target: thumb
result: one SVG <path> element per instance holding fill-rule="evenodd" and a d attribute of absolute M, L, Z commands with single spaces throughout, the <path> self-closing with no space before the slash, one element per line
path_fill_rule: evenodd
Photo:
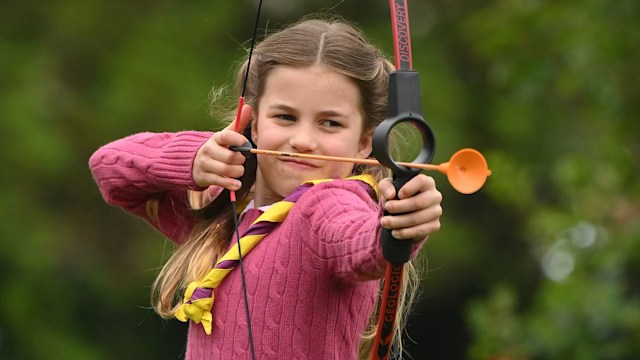
<path fill-rule="evenodd" d="M 227 126 L 225 130 L 232 130 L 241 134 L 245 128 L 248 124 L 251 118 L 251 106 L 247 104 L 244 104 L 241 109 L 232 123 Z"/>
<path fill-rule="evenodd" d="M 385 200 L 391 200 L 395 198 L 397 194 L 396 195 L 396 190 L 392 182 L 391 178 L 384 178 L 383 180 L 379 182 L 378 187 L 379 192 L 383 196 Z"/>

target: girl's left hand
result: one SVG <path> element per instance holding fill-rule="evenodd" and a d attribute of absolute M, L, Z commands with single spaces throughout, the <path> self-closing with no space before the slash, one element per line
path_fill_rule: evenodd
<path fill-rule="evenodd" d="M 385 200 L 384 207 L 389 213 L 398 215 L 388 215 L 381 218 L 381 225 L 385 228 L 392 230 L 392 234 L 396 239 L 421 240 L 434 233 L 440 229 L 440 217 L 442 213 L 441 203 L 442 195 L 436 188 L 435 181 L 430 177 L 423 174 L 418 174 L 405 184 L 399 191 L 397 195 L 391 179 L 387 178 L 382 180 L 379 184 L 379 190 Z"/>

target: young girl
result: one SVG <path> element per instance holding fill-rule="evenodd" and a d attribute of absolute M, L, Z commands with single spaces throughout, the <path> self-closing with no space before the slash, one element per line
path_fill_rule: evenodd
<path fill-rule="evenodd" d="M 93 154 L 89 163 L 104 200 L 144 219 L 179 246 L 154 283 L 153 306 L 163 318 L 175 317 L 189 323 L 186 359 L 246 359 L 251 357 L 251 341 L 258 359 L 344 359 L 369 358 L 377 317 L 375 313 L 386 264 L 378 241 L 381 227 L 392 229 L 394 237 L 412 242 L 414 258 L 428 236 L 439 229 L 441 195 L 431 178 L 421 174 L 413 178 L 396 194 L 384 168 L 325 161 L 259 155 L 248 158 L 228 148 L 252 141 L 261 149 L 324 155 L 363 158 L 370 156 L 373 130 L 386 117 L 387 77 L 393 66 L 355 28 L 339 22 L 307 20 L 267 37 L 254 51 L 245 92 L 247 105 L 242 109 L 239 128 L 246 128 L 244 135 L 233 131 L 233 124 L 219 132 L 140 133 L 105 145 Z M 249 228 L 249 238 L 262 231 L 259 242 L 243 246 L 245 280 L 240 269 L 225 268 L 239 251 L 233 247 Z M 228 191 L 237 191 L 239 204 L 247 204 L 239 216 L 237 234 Z M 253 338 L 250 342 L 243 292 L 245 282 Z M 276 213 L 280 217 L 264 229 L 264 218 Z M 247 66 L 246 60 L 238 75 L 239 89 Z M 393 215 L 381 216 L 385 208 Z M 329 181 L 306 183 L 321 178 Z M 362 175 L 356 179 L 345 179 L 354 175 Z"/>

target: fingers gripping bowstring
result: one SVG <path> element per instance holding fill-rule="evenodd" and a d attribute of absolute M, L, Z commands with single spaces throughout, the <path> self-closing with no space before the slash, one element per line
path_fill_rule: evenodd
<path fill-rule="evenodd" d="M 234 228 L 237 241 L 239 267 L 241 274 L 242 287 L 245 313 L 247 323 L 249 344 L 252 359 L 255 360 L 256 358 L 253 340 L 248 298 L 245 273 L 243 263 L 243 258 L 240 239 L 238 219 L 236 203 L 236 196 L 235 191 L 230 191 L 230 198 L 232 205 L 232 209 L 234 221 Z M 244 98 L 250 72 L 251 62 L 256 40 L 258 26 L 263 0 L 260 0 L 258 7 L 254 24 L 254 28 L 243 81 L 243 85 L 241 95 L 238 102 L 238 107 L 233 131 L 240 132 L 240 119 L 242 110 L 244 103 Z"/>

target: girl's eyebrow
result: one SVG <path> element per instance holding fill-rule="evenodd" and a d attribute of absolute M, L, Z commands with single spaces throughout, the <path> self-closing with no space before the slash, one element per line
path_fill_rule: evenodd
<path fill-rule="evenodd" d="M 279 103 L 275 104 L 272 104 L 267 107 L 270 109 L 275 110 L 279 110 L 287 112 L 295 112 L 295 109 L 292 107 L 285 104 Z"/>
<path fill-rule="evenodd" d="M 331 110 L 327 110 L 319 113 L 321 116 L 326 117 L 345 117 L 347 116 L 337 111 Z"/>

